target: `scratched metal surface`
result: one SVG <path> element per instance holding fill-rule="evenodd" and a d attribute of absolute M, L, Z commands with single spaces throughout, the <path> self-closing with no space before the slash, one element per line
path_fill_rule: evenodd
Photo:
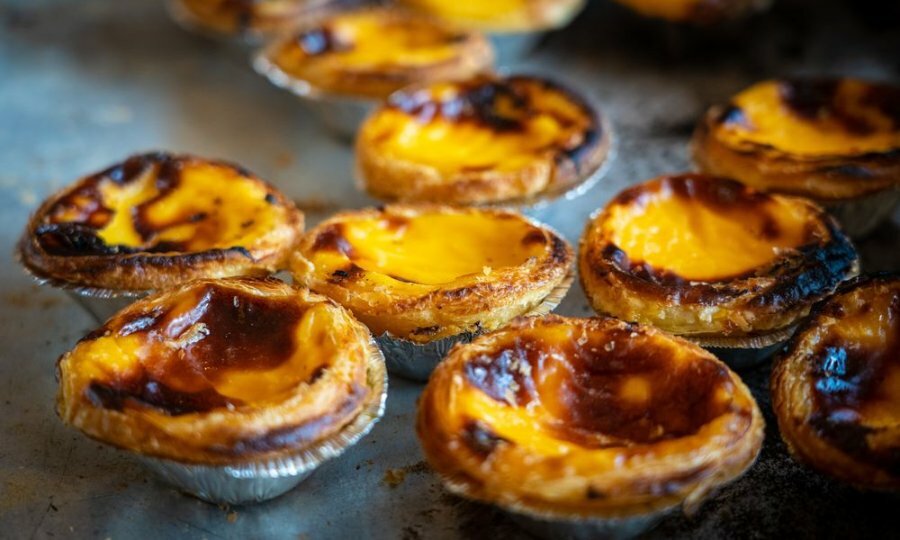
<path fill-rule="evenodd" d="M 353 189 L 349 149 L 324 136 L 293 97 L 272 87 L 250 71 L 241 52 L 182 33 L 169 22 L 157 1 L 6 1 L 0 7 L 0 288 L 0 538 L 96 537 L 101 538 L 476 538 L 517 537 L 524 534 L 496 511 L 447 496 L 424 464 L 412 431 L 414 405 L 421 386 L 393 379 L 386 416 L 369 437 L 338 460 L 328 463 L 300 488 L 279 499 L 259 506 L 223 509 L 181 495 L 153 479 L 120 454 L 63 427 L 54 414 L 54 360 L 93 325 L 84 313 L 61 293 L 32 287 L 9 255 L 31 208 L 60 185 L 139 150 L 162 148 L 236 160 L 274 182 L 309 209 L 312 222 L 339 207 L 358 207 L 372 202 Z M 551 36 L 527 64 L 530 70 L 553 74 L 588 92 L 600 102 L 616 128 L 619 155 L 603 182 L 577 201 L 556 203 L 536 213 L 575 243 L 588 214 L 627 184 L 687 167 L 685 144 L 692 124 L 705 105 L 721 99 L 758 78 L 789 73 L 841 73 L 896 79 L 900 73 L 900 37 L 896 19 L 860 7 L 865 2 L 809 1 L 810 6 L 783 0 L 772 15 L 704 37 L 697 32 L 669 31 L 659 24 L 637 20 L 623 9 L 596 0 L 569 31 Z M 744 374 L 765 411 L 769 427 L 762 456 L 749 474 L 708 502 L 696 516 L 669 518 L 651 537 L 765 537 L 789 534 L 800 537 L 896 537 L 898 497 L 861 494 L 801 468 L 788 457 L 775 429 L 766 387 L 767 366 Z M 868 270 L 900 268 L 900 218 L 861 244 Z M 576 285 L 559 312 L 587 316 L 585 299 Z"/>

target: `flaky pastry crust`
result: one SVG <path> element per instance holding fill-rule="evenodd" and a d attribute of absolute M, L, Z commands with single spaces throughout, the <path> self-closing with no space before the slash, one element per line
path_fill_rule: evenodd
<path fill-rule="evenodd" d="M 734 182 L 694 173 L 658 178 L 623 191 L 589 221 L 580 243 L 579 268 L 583 287 L 594 309 L 599 313 L 647 324 L 715 346 L 760 347 L 773 344 L 765 338 L 772 335 L 774 341 L 809 312 L 811 306 L 858 272 L 858 256 L 853 245 L 831 217 L 815 204 L 804 199 L 758 192 Z M 616 244 L 616 237 L 627 238 L 646 254 L 657 259 L 650 263 Z M 654 215 L 660 219 L 645 217 L 654 204 L 661 205 Z M 688 262 L 677 268 L 682 258 Z M 696 273 L 681 275 L 687 270 Z"/>
<path fill-rule="evenodd" d="M 491 46 L 482 35 L 449 27 L 436 20 L 389 8 L 371 8 L 333 13 L 281 38 L 266 48 L 256 60 L 257 69 L 281 86 L 289 86 L 299 93 L 314 97 L 331 95 L 381 100 L 396 90 L 414 83 L 468 78 L 476 74 L 491 70 L 494 56 Z"/>
<path fill-rule="evenodd" d="M 692 143 L 693 157 L 699 168 L 712 174 L 732 178 L 758 189 L 804 196 L 823 203 L 852 199 L 900 188 L 900 103 L 900 87 L 851 79 L 800 79 L 765 81 L 754 85 L 733 97 L 729 105 L 712 107 L 698 124 Z"/>
<path fill-rule="evenodd" d="M 372 350 L 370 332 L 344 309 L 323 297 L 275 280 L 241 279 L 199 280 L 134 303 L 88 335 L 58 361 L 58 412 L 64 422 L 103 442 L 149 456 L 199 464 L 231 464 L 268 459 L 299 451 L 339 431 L 357 416 L 372 391 L 367 384 L 367 362 Z"/>
<path fill-rule="evenodd" d="M 500 330 L 454 348 L 434 372 L 419 401 L 417 430 L 426 458 L 452 492 L 519 512 L 549 518 L 622 518 L 652 513 L 684 503 L 689 510 L 699 504 L 711 491 L 741 475 L 755 460 L 762 444 L 764 421 L 757 405 L 740 378 L 709 353 L 695 345 L 652 328 L 607 318 L 577 319 L 552 315 L 542 318 L 521 318 Z"/>
<path fill-rule="evenodd" d="M 303 214 L 281 192 L 237 165 L 186 155 L 154 153 L 133 156 L 121 163 L 77 181 L 47 199 L 32 216 L 18 244 L 18 257 L 29 272 L 39 279 L 64 287 L 114 294 L 166 289 L 193 279 L 267 275 L 281 267 L 303 231 Z"/>
<path fill-rule="evenodd" d="M 475 333 L 494 329 L 534 308 L 568 277 L 574 257 L 571 247 L 551 229 L 528 220 L 519 214 L 505 210 L 398 205 L 383 208 L 342 212 L 316 226 L 304 236 L 292 264 L 294 281 L 331 298 L 348 308 L 378 336 L 385 333 L 420 344 L 467 332 Z"/>
<path fill-rule="evenodd" d="M 900 490 L 900 343 L 900 277 L 895 275 L 859 279 L 842 288 L 836 295 L 816 306 L 813 313 L 776 361 L 771 382 L 773 404 L 782 436 L 795 457 L 822 472 L 862 488 Z"/>
<path fill-rule="evenodd" d="M 598 112 L 585 100 L 560 84 L 541 78 L 525 76 L 506 77 L 480 76 L 467 81 L 413 86 L 394 93 L 362 126 L 356 143 L 357 165 L 363 188 L 373 196 L 387 201 L 434 202 L 470 205 L 525 202 L 558 196 L 578 186 L 596 172 L 608 157 L 612 137 Z"/>

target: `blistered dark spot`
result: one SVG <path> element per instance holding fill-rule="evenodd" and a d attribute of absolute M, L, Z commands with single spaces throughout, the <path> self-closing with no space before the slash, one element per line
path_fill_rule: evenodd
<path fill-rule="evenodd" d="M 413 330 L 412 334 L 419 336 L 425 336 L 432 335 L 440 331 L 441 327 L 436 325 L 435 326 L 419 327 Z"/>
<path fill-rule="evenodd" d="M 876 128 L 869 120 L 848 106 L 843 101 L 836 99 L 840 85 L 840 79 L 798 79 L 783 81 L 779 84 L 779 95 L 786 106 L 795 114 L 805 119 L 814 121 L 829 118 L 836 120 L 849 132 L 863 135 L 873 132 Z M 874 100 L 870 91 L 862 99 L 863 103 Z M 888 108 L 884 113 L 891 115 L 890 105 L 891 98 L 884 100 Z M 875 104 L 880 108 L 882 103 Z"/>
<path fill-rule="evenodd" d="M 191 413 L 206 412 L 215 409 L 229 406 L 236 407 L 242 404 L 240 400 L 226 398 L 210 387 L 196 392 L 181 392 L 171 389 L 163 383 L 149 378 L 145 375 L 143 378 L 113 385 L 109 385 L 98 382 L 91 383 L 85 392 L 85 396 L 94 406 L 117 411 L 121 411 L 129 404 L 153 408 L 170 416 L 178 416 Z"/>
<path fill-rule="evenodd" d="M 357 279 L 364 275 L 365 271 L 355 264 L 352 263 L 342 269 L 338 269 L 333 272 L 328 281 L 333 284 L 340 284 L 349 282 Z"/>
<path fill-rule="evenodd" d="M 510 444 L 510 442 L 495 433 L 485 423 L 475 420 L 470 420 L 465 423 L 462 432 L 462 441 L 473 451 L 477 454 L 483 457 L 489 455 L 501 444 Z"/>
<path fill-rule="evenodd" d="M 343 224 L 339 223 L 334 223 L 324 227 L 317 235 L 311 248 L 315 251 L 332 251 L 340 253 L 352 259 L 353 258 L 353 248 L 348 239 L 345 237 Z"/>
<path fill-rule="evenodd" d="M 521 242 L 524 246 L 529 246 L 538 244 L 542 244 L 542 245 L 546 243 L 546 237 L 543 231 L 535 229 L 529 231 L 523 238 Z"/>

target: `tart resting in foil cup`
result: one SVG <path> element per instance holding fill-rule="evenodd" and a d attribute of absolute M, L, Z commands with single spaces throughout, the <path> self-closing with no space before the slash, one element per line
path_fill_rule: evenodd
<path fill-rule="evenodd" d="M 348 424 L 336 433 L 308 447 L 271 459 L 226 465 L 208 465 L 185 463 L 174 460 L 134 454 L 135 459 L 154 474 L 180 491 L 211 503 L 239 505 L 260 502 L 278 497 L 296 487 L 326 461 L 338 457 L 368 434 L 384 413 L 388 384 L 383 355 L 374 342 L 370 341 L 368 349 L 367 370 L 367 383 L 372 392 L 362 411 Z"/>
<path fill-rule="evenodd" d="M 702 337 L 682 336 L 706 349 L 734 370 L 745 370 L 761 364 L 770 359 L 777 351 L 781 349 L 797 328 L 793 325 L 767 334 L 747 337 Z"/>
<path fill-rule="evenodd" d="M 396 337 L 387 332 L 374 339 L 383 352 L 387 369 L 392 374 L 416 382 L 426 382 L 434 369 L 452 348 L 458 344 L 470 342 L 483 332 L 465 332 L 460 334 L 422 344 Z M 522 315 L 526 317 L 547 315 L 557 307 L 566 295 L 574 280 L 574 274 L 571 270 L 555 288 L 536 307 Z"/>

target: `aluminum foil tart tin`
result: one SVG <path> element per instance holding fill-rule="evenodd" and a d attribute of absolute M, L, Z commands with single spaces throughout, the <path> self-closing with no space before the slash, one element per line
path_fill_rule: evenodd
<path fill-rule="evenodd" d="M 550 540 L 619 540 L 633 538 L 650 530 L 659 524 L 662 520 L 679 508 L 675 506 L 651 513 L 624 518 L 593 519 L 589 518 L 556 519 L 536 516 L 505 510 L 520 527 L 539 538 Z"/>
<path fill-rule="evenodd" d="M 426 382 L 431 373 L 453 347 L 458 344 L 471 342 L 481 332 L 465 332 L 460 334 L 426 343 L 418 343 L 396 337 L 388 333 L 377 336 L 375 340 L 384 353 L 387 370 L 393 375 L 417 382 Z M 574 280 L 574 273 L 570 272 L 550 293 L 542 302 L 522 316 L 540 316 L 547 315 L 555 309 L 566 295 Z"/>
<path fill-rule="evenodd" d="M 337 457 L 368 434 L 384 412 L 388 384 L 383 355 L 373 341 L 369 344 L 368 360 L 368 384 L 372 391 L 369 400 L 357 417 L 340 431 L 310 447 L 304 448 L 295 453 L 264 461 L 215 466 L 190 464 L 166 459 L 133 454 L 140 463 L 163 480 L 183 492 L 212 503 L 237 505 L 259 502 L 271 499 L 290 491 L 313 473 L 322 463 Z"/>
<path fill-rule="evenodd" d="M 495 57 L 495 62 L 498 67 L 502 67 L 520 62 L 527 58 L 537 47 L 539 43 L 546 35 L 546 31 L 540 30 L 535 31 L 513 32 L 494 32 L 485 34 L 494 49 Z"/>
<path fill-rule="evenodd" d="M 894 211 L 900 204 L 900 189 L 895 189 L 883 191 L 844 201 L 816 201 L 821 205 L 832 215 L 837 219 L 845 233 L 852 238 L 857 239 L 864 237 L 874 231 L 875 228 L 890 218 Z"/>
<path fill-rule="evenodd" d="M 273 84 L 303 98 L 308 108 L 321 124 L 337 139 L 348 142 L 353 140 L 360 125 L 377 104 L 379 100 L 333 94 L 315 87 L 307 81 L 296 78 L 286 73 L 270 60 L 270 47 L 279 45 L 277 41 L 255 54 L 252 62 L 254 70 L 259 74 L 265 77 Z"/>
<path fill-rule="evenodd" d="M 682 336 L 696 343 L 716 356 L 734 370 L 745 370 L 761 364 L 770 359 L 773 354 L 778 351 L 796 330 L 796 326 L 790 326 L 765 335 L 737 338 L 728 338 L 700 337 Z"/>

